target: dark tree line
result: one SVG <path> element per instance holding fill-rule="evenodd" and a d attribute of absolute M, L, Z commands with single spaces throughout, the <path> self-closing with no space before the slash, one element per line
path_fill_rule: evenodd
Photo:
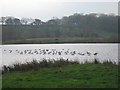
<path fill-rule="evenodd" d="M 84 14 L 77 14 L 77 13 L 70 16 L 66 16 L 60 19 L 56 18 L 49 20 L 45 22 L 41 21 L 40 19 L 22 18 L 22 19 L 11 17 L 1 17 L 0 20 L 1 25 L 2 23 L 3 37 L 3 41 L 16 40 L 23 39 L 34 38 L 59 37 L 95 37 L 93 38 L 102 37 L 108 37 L 113 36 L 113 37 L 117 35 L 118 31 L 118 16 L 113 15 L 99 14 L 95 14 L 95 13 L 83 15 Z"/>

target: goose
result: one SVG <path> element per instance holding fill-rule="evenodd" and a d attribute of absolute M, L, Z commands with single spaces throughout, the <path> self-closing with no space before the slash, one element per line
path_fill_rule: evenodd
<path fill-rule="evenodd" d="M 90 56 L 92 54 L 89 52 L 87 52 L 87 55 Z"/>
<path fill-rule="evenodd" d="M 94 53 L 94 55 L 97 55 L 99 53 Z"/>

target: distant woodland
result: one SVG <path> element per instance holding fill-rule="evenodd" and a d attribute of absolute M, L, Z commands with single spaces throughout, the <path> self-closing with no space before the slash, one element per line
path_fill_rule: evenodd
<path fill-rule="evenodd" d="M 44 38 L 53 38 L 56 40 L 60 40 L 60 38 L 84 38 L 82 42 L 87 38 L 90 41 L 88 42 L 92 42 L 92 39 L 96 39 L 98 38 L 103 40 L 101 41 L 110 42 L 118 42 L 118 34 L 119 34 L 118 30 L 118 26 L 120 26 L 118 22 L 118 18 L 120 17 L 114 15 L 98 14 L 93 13 L 89 14 L 80 14 L 76 13 L 74 14 L 69 16 L 65 16 L 60 19 L 55 17 L 45 22 L 41 21 L 40 19 L 24 18 L 18 19 L 20 18 L 10 17 L 2 17 L 0 18 L 0 22 L 2 26 L 2 34 L 3 44 L 4 42 L 8 42 L 15 41 L 13 42 L 21 41 L 18 43 L 25 43 L 27 39 Z M 99 42 L 99 40 L 94 41 L 97 42 Z M 38 43 L 42 43 L 42 40 L 41 42 Z"/>

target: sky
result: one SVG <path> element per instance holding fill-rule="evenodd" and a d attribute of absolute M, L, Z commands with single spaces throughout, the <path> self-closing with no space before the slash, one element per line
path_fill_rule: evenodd
<path fill-rule="evenodd" d="M 113 13 L 117 15 L 118 13 L 118 0 L 0 0 L 1 1 L 0 10 L 0 16 L 11 16 L 19 18 L 25 18 L 23 17 L 30 18 L 37 18 L 43 21 L 46 21 L 54 17 L 61 18 L 64 16 L 74 15 L 72 14 L 77 13 L 81 13 L 85 14 L 92 13 L 103 13 L 108 14 Z"/>

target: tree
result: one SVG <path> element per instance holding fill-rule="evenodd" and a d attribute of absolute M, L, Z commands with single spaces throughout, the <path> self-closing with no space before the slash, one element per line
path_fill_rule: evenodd
<path fill-rule="evenodd" d="M 38 19 L 34 19 L 36 20 L 31 24 L 34 25 L 41 25 L 42 23 L 42 21 Z"/>
<path fill-rule="evenodd" d="M 21 25 L 21 23 L 19 19 L 17 18 L 15 18 L 13 19 L 14 25 Z"/>
<path fill-rule="evenodd" d="M 5 24 L 10 25 L 14 25 L 14 22 L 12 17 L 8 17 L 5 21 Z"/>
<path fill-rule="evenodd" d="M 49 25 L 57 25 L 57 21 L 53 19 L 50 20 L 46 23 Z"/>
<path fill-rule="evenodd" d="M 0 17 L 0 22 L 2 25 L 5 24 L 6 17 Z"/>
<path fill-rule="evenodd" d="M 23 25 L 27 25 L 28 24 L 30 19 L 28 18 L 23 18 L 22 17 L 21 22 Z"/>

